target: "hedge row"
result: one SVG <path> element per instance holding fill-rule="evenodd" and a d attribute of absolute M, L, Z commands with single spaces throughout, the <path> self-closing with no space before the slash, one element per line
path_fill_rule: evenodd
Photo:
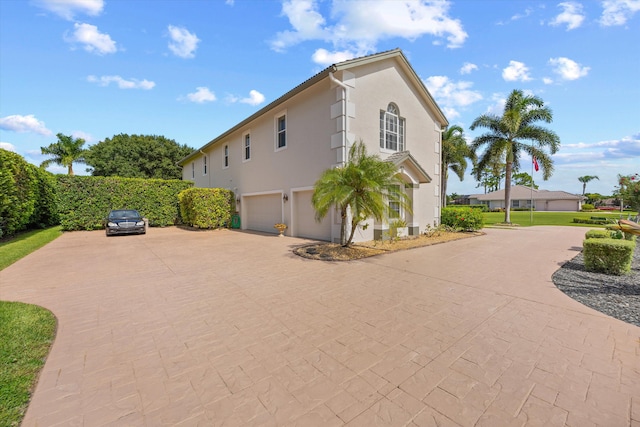
<path fill-rule="evenodd" d="M 178 224 L 180 220 L 178 194 L 193 185 L 188 181 L 132 178 L 80 176 L 57 175 L 58 191 L 58 209 L 63 230 L 91 230 L 104 228 L 103 220 L 111 209 L 137 209 L 142 216 L 148 219 L 150 226 L 165 226 Z"/>
<path fill-rule="evenodd" d="M 41 228 L 57 224 L 58 220 L 56 200 L 55 181 L 53 175 L 25 161 L 20 155 L 0 148 L 0 237 L 12 235 L 28 228 Z"/>

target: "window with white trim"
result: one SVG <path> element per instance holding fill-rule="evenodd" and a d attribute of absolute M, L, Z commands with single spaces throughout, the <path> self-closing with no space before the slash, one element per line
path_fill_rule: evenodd
<path fill-rule="evenodd" d="M 276 150 L 286 148 L 287 145 L 286 130 L 287 125 L 286 114 L 282 114 L 277 117 L 276 122 Z"/>
<path fill-rule="evenodd" d="M 207 175 L 207 155 L 203 156 L 203 175 Z"/>
<path fill-rule="evenodd" d="M 251 142 L 250 133 L 248 133 L 244 135 L 243 142 L 243 160 L 246 161 L 251 159 Z"/>
<path fill-rule="evenodd" d="M 229 146 L 227 145 L 224 146 L 223 166 L 225 168 L 229 167 Z"/>
<path fill-rule="evenodd" d="M 393 218 L 401 218 L 401 207 L 399 202 L 390 200 L 389 203 L 390 213 L 390 217 Z M 402 190 L 400 186 L 398 185 L 394 185 L 393 188 L 392 192 L 396 194 L 400 194 Z"/>
<path fill-rule="evenodd" d="M 401 117 L 397 106 L 393 103 L 389 103 L 386 111 L 380 110 L 380 148 L 383 149 L 393 151 L 404 151 L 405 143 L 405 119 Z"/>

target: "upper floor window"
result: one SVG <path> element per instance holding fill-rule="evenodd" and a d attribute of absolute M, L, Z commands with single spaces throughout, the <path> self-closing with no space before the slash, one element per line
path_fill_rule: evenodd
<path fill-rule="evenodd" d="M 251 158 L 251 141 L 250 134 L 248 133 L 244 135 L 243 154 L 243 160 L 250 160 Z"/>
<path fill-rule="evenodd" d="M 229 147 L 230 146 L 226 145 L 224 147 L 224 160 L 223 167 L 226 168 L 229 166 Z"/>
<path fill-rule="evenodd" d="M 191 170 L 192 174 L 192 179 L 195 179 L 195 161 L 194 163 L 193 161 L 191 166 L 192 166 Z"/>
<path fill-rule="evenodd" d="M 285 148 L 287 144 L 286 135 L 286 114 L 277 117 L 276 124 L 276 149 L 280 149 Z"/>
<path fill-rule="evenodd" d="M 400 116 L 399 111 L 396 105 L 391 102 L 388 106 L 386 111 L 380 111 L 380 148 L 393 151 L 404 151 L 405 143 L 404 139 L 405 119 Z"/>
<path fill-rule="evenodd" d="M 203 175 L 207 175 L 207 155 L 203 156 Z"/>

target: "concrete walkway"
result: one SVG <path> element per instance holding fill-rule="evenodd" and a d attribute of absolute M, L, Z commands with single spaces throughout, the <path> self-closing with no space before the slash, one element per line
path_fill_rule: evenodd
<path fill-rule="evenodd" d="M 229 231 L 195 232 L 175 228 L 150 229 L 147 235 L 106 238 L 103 232 L 76 232 L 67 234 L 0 273 L 0 299 L 22 301 L 48 307 L 58 318 L 58 333 L 24 421 L 23 426 L 215 426 L 220 425 L 389 426 L 640 426 L 640 329 L 586 308 L 558 291 L 550 280 L 551 274 L 581 249 L 584 228 L 539 227 L 514 230 L 487 229 L 483 236 L 346 263 L 313 261 L 294 256 L 290 250 L 304 240 Z"/>

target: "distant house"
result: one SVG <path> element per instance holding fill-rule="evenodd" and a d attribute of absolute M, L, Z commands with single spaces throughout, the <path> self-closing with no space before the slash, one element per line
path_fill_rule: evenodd
<path fill-rule="evenodd" d="M 408 225 L 410 234 L 416 235 L 427 226 L 438 225 L 440 220 L 440 205 L 441 132 L 448 124 L 447 119 L 401 51 L 397 49 L 334 64 L 297 86 L 257 112 L 215 138 L 180 161 L 184 180 L 193 180 L 196 187 L 217 187 L 230 189 L 235 193 L 243 229 L 275 233 L 274 223 L 286 223 L 286 235 L 332 241 L 340 239 L 340 212 L 332 211 L 322 222 L 316 222 L 311 200 L 314 185 L 324 170 L 344 164 L 350 146 L 361 139 L 370 153 L 394 164 L 404 183 L 402 190 L 409 198 L 412 212 L 390 205 Z M 364 241 L 381 237 L 389 227 L 388 221 L 375 221 L 370 217 L 359 226 L 353 240 Z"/>
<path fill-rule="evenodd" d="M 519 185 L 511 186 L 511 208 L 530 208 L 533 201 L 533 206 L 536 211 L 578 211 L 581 209 L 584 196 L 572 194 L 562 191 L 554 191 L 535 189 L 528 187 Z M 505 191 L 503 189 L 484 194 L 473 194 L 468 196 L 469 200 L 469 204 L 485 204 L 491 209 L 495 209 L 504 208 Z"/>

